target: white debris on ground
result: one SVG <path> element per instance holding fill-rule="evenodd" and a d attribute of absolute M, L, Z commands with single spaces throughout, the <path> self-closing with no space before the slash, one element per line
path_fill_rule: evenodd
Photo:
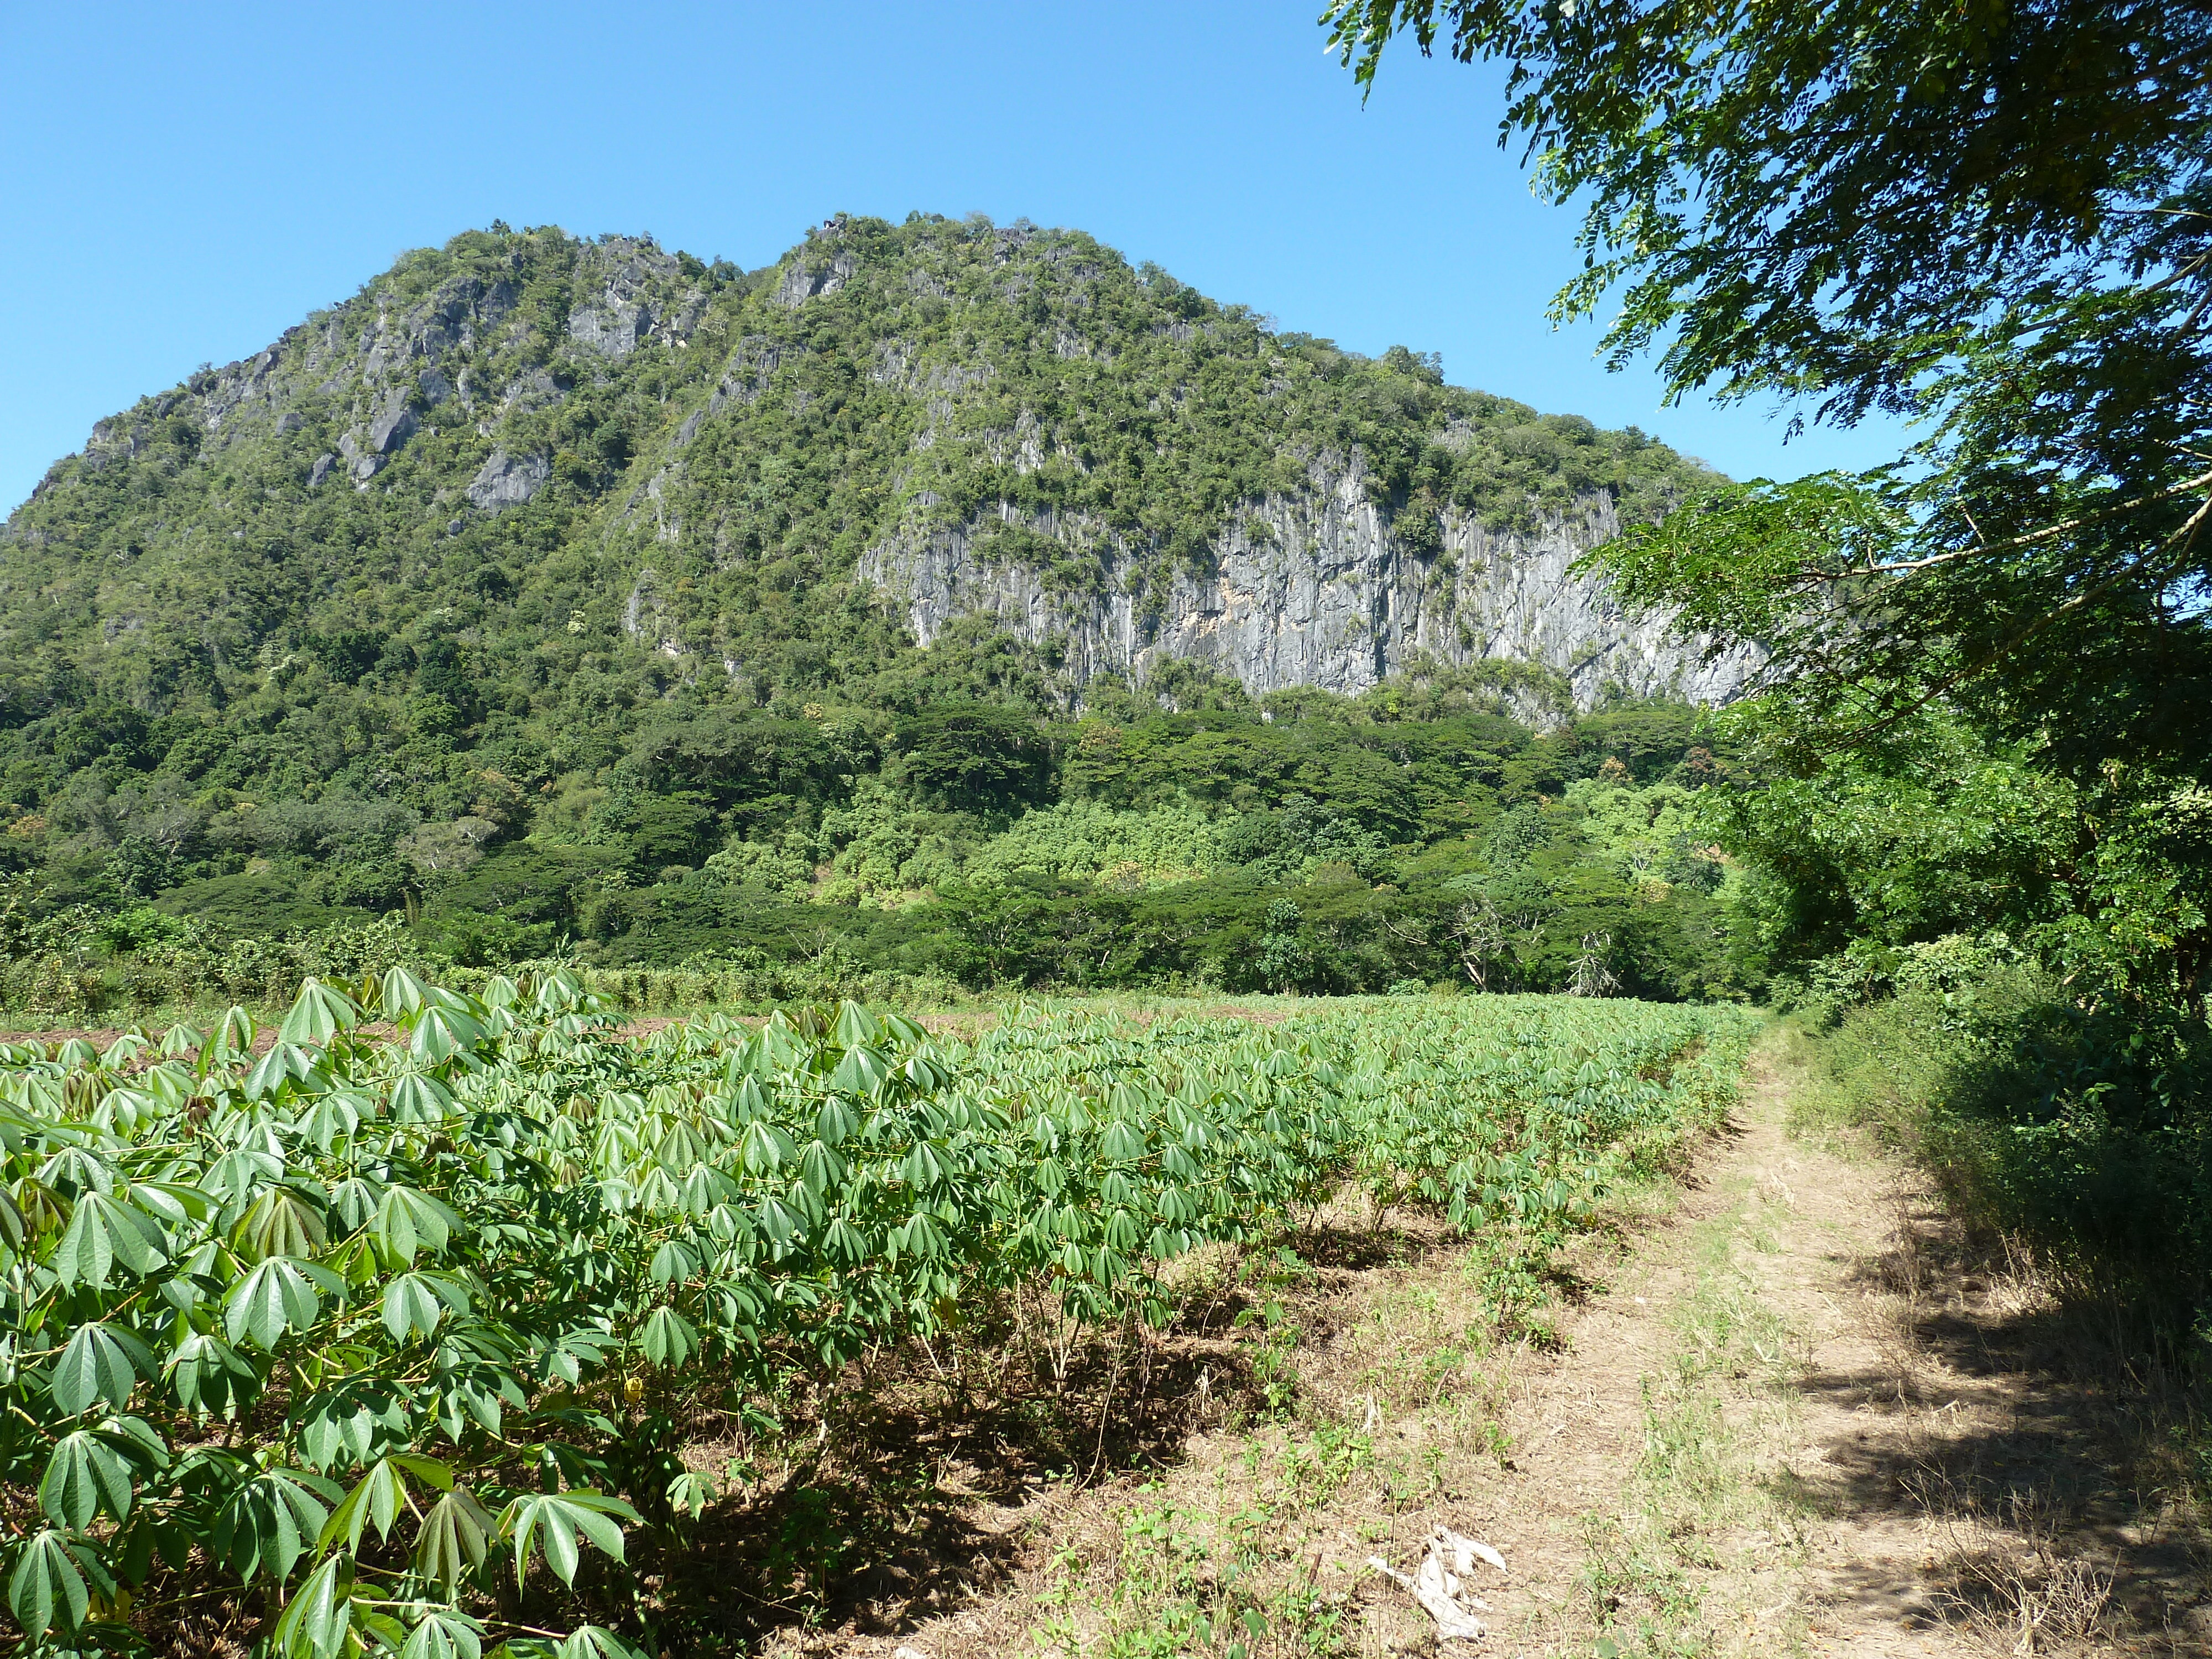
<path fill-rule="evenodd" d="M 1506 1566 L 1502 1555 L 1490 1545 L 1439 1525 L 1429 1536 L 1423 1561 L 1412 1577 L 1395 1571 L 1382 1557 L 1370 1557 L 1368 1565 L 1409 1591 L 1435 1621 L 1440 1640 L 1477 1640 L 1486 1633 L 1486 1626 L 1475 1614 L 1491 1611 L 1487 1604 L 1473 1591 L 1471 1582 L 1478 1562 L 1504 1573 Z"/>

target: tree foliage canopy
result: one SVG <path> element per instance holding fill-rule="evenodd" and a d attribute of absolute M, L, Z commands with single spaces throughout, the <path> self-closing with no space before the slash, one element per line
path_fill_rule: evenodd
<path fill-rule="evenodd" d="M 1717 488 L 1698 511 L 1607 550 L 1600 561 L 1635 599 L 1685 607 L 1690 622 L 1773 642 L 1772 675 L 1830 740 L 1954 693 L 1990 725 L 2083 775 L 2114 757 L 2197 765 L 2212 660 L 2197 599 L 2208 573 L 2208 311 L 2212 311 L 2212 25 L 2200 9 L 2064 0 L 1926 7 L 1871 0 L 1827 6 L 1615 0 L 1524 5 L 1494 0 L 1342 0 L 1326 15 L 1343 56 L 1370 86 L 1392 38 L 1511 65 L 1502 137 L 1522 139 L 1546 195 L 1584 201 L 1585 270 L 1556 296 L 1558 316 L 1589 316 L 1613 291 L 1621 303 L 1604 337 L 1613 362 L 1656 347 L 1671 392 L 1814 399 L 1817 419 L 1847 424 L 1877 410 L 1918 422 L 1923 435 L 1898 465 L 1864 478 Z"/>

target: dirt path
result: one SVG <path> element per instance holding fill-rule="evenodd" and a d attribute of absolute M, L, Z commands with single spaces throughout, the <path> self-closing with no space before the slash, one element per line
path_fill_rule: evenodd
<path fill-rule="evenodd" d="M 1612 1621 L 1622 1652 L 1692 1637 L 1700 1651 L 1960 1655 L 1988 1650 L 1942 1615 L 1929 1536 L 1903 1482 L 1924 1437 L 1902 1310 L 1878 1271 L 1906 1194 L 1893 1168 L 1826 1152 L 1787 1133 L 1784 1093 L 1771 1069 L 1760 1065 L 1733 1133 L 1712 1146 L 1696 1188 L 1571 1324 L 1564 1357 L 1523 1369 L 1511 1419 L 1518 1475 L 1467 1515 L 1523 1568 L 1509 1602 L 1522 1630 L 1503 1651 L 1578 1651 L 1577 1625 Z"/>
<path fill-rule="evenodd" d="M 1609 1247 L 1585 1251 L 1550 1342 L 1495 1339 L 1496 1291 L 1466 1250 L 1429 1244 L 1389 1262 L 1322 1269 L 1285 1295 L 1289 1310 L 1256 1360 L 1268 1413 L 1221 1409 L 1170 1468 L 1086 1488 L 1053 1486 L 1016 1505 L 974 1504 L 971 1523 L 1000 1544 L 994 1588 L 969 1583 L 942 1613 L 909 1601 L 787 1643 L 798 1650 L 945 1659 L 1060 1652 L 1131 1659 L 1189 1653 L 1234 1659 L 1436 1652 L 1434 1627 L 1369 1558 L 1411 1571 L 1439 1523 L 1495 1544 L 1509 1571 L 1484 1574 L 1489 1634 L 1455 1656 L 1939 1656 L 2098 1653 L 2211 1654 L 2201 1519 L 2158 1492 L 2128 1458 L 2143 1428 L 2127 1401 L 2038 1358 L 2036 1297 L 2024 1286 L 1945 1258 L 1943 1221 L 1895 1164 L 1793 1136 L 1784 1083 L 1761 1055 L 1735 1125 L 1704 1150 L 1688 1189 L 1646 1193 Z"/>

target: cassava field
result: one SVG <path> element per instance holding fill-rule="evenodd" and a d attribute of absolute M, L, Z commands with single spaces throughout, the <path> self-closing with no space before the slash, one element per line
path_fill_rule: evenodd
<path fill-rule="evenodd" d="M 865 1598 L 872 1556 L 908 1555 L 943 1494 L 895 1491 L 884 1449 L 981 1442 L 1012 1489 L 1079 1491 L 1173 1455 L 1197 1413 L 1267 1421 L 1293 1394 L 1285 1285 L 1407 1238 L 1457 1242 L 1494 1329 L 1540 1346 L 1555 1261 L 1613 1191 L 1649 1182 L 1729 1111 L 1756 1017 L 1741 1010 L 1545 997 L 1356 999 L 1133 1015 L 1026 1004 L 963 1037 L 853 1004 L 748 1024 L 712 1015 L 637 1036 L 557 971 L 462 996 L 396 970 L 376 982 L 304 985 L 270 1042 L 241 1009 L 215 1025 L 0 1050 L 8 1605 L 41 1650 L 576 1656 L 732 1651 L 802 1636 Z M 1241 1657 L 1273 1632 L 1326 1650 L 1325 1618 L 1304 1636 L 1227 1581 L 1194 1595 L 1174 1646 Z M 989 1550 L 941 1541 L 954 1571 L 985 1577 Z"/>

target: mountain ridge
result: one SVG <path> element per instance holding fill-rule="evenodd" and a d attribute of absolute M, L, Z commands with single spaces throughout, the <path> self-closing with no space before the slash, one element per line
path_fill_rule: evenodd
<path fill-rule="evenodd" d="M 1649 626 L 1637 630 L 1553 556 L 1546 595 L 1516 595 L 1521 625 L 1477 604 L 1471 626 L 1393 630 L 1443 563 L 1446 612 L 1469 597 L 1454 564 L 1473 562 L 1492 586 L 1521 562 L 1589 544 L 1567 526 L 1649 507 L 1638 494 L 1695 476 L 1661 445 L 1449 387 L 1430 362 L 1402 349 L 1374 363 L 1303 336 L 1271 334 L 1243 307 L 1223 307 L 1074 233 L 917 219 L 901 228 L 838 217 L 761 272 L 708 265 L 641 238 L 569 239 L 555 231 L 471 233 L 414 255 L 248 359 L 207 371 L 96 425 L 84 450 L 56 464 L 0 531 L 0 545 L 34 549 L 59 543 L 50 497 L 186 441 L 218 457 L 244 441 L 294 439 L 288 458 L 302 494 L 335 483 L 392 494 L 391 468 L 411 462 L 412 523 L 348 526 L 353 545 L 471 528 L 567 489 L 566 518 L 596 518 L 599 551 L 632 580 L 605 586 L 630 641 L 738 674 L 748 653 L 708 645 L 715 626 L 670 597 L 670 559 L 722 568 L 760 552 L 760 500 L 781 483 L 758 463 L 697 477 L 692 447 L 728 415 L 779 390 L 803 416 L 823 351 L 800 321 L 810 308 L 871 286 L 907 303 L 904 313 L 838 343 L 853 360 L 832 366 L 906 401 L 898 451 L 839 454 L 853 485 L 809 548 L 825 565 L 811 580 L 877 577 L 907 599 L 906 627 L 929 639 L 954 615 L 1006 609 L 989 584 L 932 582 L 922 548 L 1023 535 L 994 561 L 1057 602 L 1007 622 L 1026 645 L 1051 653 L 1056 635 L 1093 636 L 1078 663 L 1137 676 L 1161 657 L 1195 657 L 1262 691 L 1286 684 L 1358 690 L 1428 653 L 1449 662 L 1503 656 L 1566 674 L 1583 707 L 1607 684 L 1717 701 L 1735 688 Z M 1316 545 L 1315 563 L 1351 572 L 1346 617 L 1382 642 L 1360 672 L 1342 624 L 1306 655 L 1324 666 L 1304 677 L 1273 655 L 1212 652 L 1214 564 L 1334 493 L 1354 520 L 1353 547 Z M 1154 417 L 1153 450 L 1175 447 L 1174 426 L 1212 423 L 1253 453 L 1200 456 L 1160 489 L 1143 477 L 1088 489 L 1097 434 L 1070 410 L 1125 357 L 1164 343 L 1167 362 L 1110 418 Z M 1335 430 L 1293 416 L 1276 429 L 1240 430 L 1206 380 L 1221 356 L 1285 358 L 1307 379 L 1427 407 L 1334 410 Z M 1033 351 L 1081 366 L 1058 386 L 1014 374 L 970 336 L 929 338 L 950 305 L 1015 309 Z M 1559 452 L 1482 489 L 1439 453 L 1502 423 L 1510 475 L 1515 444 Z M 674 395 L 682 417 L 637 422 L 636 409 L 557 417 L 611 379 L 643 379 L 663 410 Z M 204 617 L 201 645 L 218 662 L 303 620 L 283 605 L 234 629 Z M 112 580 L 91 604 L 108 641 L 141 635 L 151 618 Z M 0 593 L 0 639 L 20 639 L 20 577 Z M 1108 588 L 1121 649 L 1099 650 L 1096 599 Z M 270 533 L 266 514 L 237 511 L 233 539 Z M 1329 629 L 1317 610 L 1267 631 Z M 1062 674 L 1054 690 L 1063 705 L 1080 699 L 1082 682 Z M 1639 477 L 1618 465 L 1624 441 L 1650 463 Z M 276 532 L 313 538 L 320 528 L 297 514 Z M 1109 465 L 1152 459 L 1127 442 Z M 1291 389 L 1273 373 L 1254 403 Z M 1566 628 L 1527 625 L 1548 611 Z"/>

